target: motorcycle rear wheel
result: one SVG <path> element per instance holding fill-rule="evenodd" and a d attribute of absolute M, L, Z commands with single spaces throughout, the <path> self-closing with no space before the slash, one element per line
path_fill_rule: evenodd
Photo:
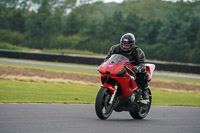
<path fill-rule="evenodd" d="M 101 87 L 97 95 L 95 105 L 95 110 L 98 117 L 103 120 L 107 119 L 111 114 L 113 110 L 113 104 L 109 104 L 109 102 L 111 98 L 111 93 L 109 89 L 104 87 Z"/>
<path fill-rule="evenodd" d="M 135 119 L 141 119 L 145 118 L 148 114 L 151 107 L 152 98 L 150 89 L 148 89 L 149 93 L 149 103 L 146 105 L 138 104 L 135 111 L 131 112 L 132 111 L 129 112 L 131 116 Z"/>

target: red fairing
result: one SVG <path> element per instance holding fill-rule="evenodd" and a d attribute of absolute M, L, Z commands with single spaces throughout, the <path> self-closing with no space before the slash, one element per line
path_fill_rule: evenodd
<path fill-rule="evenodd" d="M 121 63 L 117 65 L 112 63 L 104 62 L 104 63 L 100 65 L 99 70 L 100 73 L 104 75 L 105 74 L 111 74 L 113 76 L 117 76 L 118 72 L 119 72 L 123 69 L 123 65 L 125 61 L 121 62 Z"/>
<path fill-rule="evenodd" d="M 101 64 L 99 68 L 99 71 L 101 75 L 101 78 L 102 86 L 110 89 L 110 92 L 113 94 L 115 90 L 116 89 L 114 85 L 107 82 L 108 79 L 113 79 L 118 83 L 118 87 L 120 88 L 122 93 L 120 96 L 120 98 L 125 98 L 131 95 L 132 95 L 132 93 L 138 89 L 138 87 L 134 79 L 135 75 L 132 71 L 126 68 L 125 70 L 124 65 L 132 67 L 135 65 L 129 64 L 127 62 L 126 57 L 123 57 L 119 55 L 116 55 L 112 57 L 107 61 Z M 151 64 L 146 64 L 146 70 L 149 75 L 148 81 L 150 81 L 152 77 L 152 74 L 155 68 L 155 65 Z M 121 73 L 122 73 L 124 74 L 120 74 Z M 131 77 L 132 75 L 132 79 Z M 124 70 L 124 73 L 123 72 Z"/>
<path fill-rule="evenodd" d="M 122 62 L 116 65 L 116 64 L 105 62 L 104 63 L 100 65 L 99 70 L 99 71 L 101 74 L 101 80 L 103 85 L 101 86 L 109 88 L 112 94 L 114 93 L 115 87 L 112 85 L 106 83 L 105 85 L 104 82 L 106 81 L 107 77 L 109 77 L 116 80 L 119 84 L 120 87 L 122 91 L 122 95 L 119 97 L 124 98 L 130 96 L 133 92 L 134 91 L 138 89 L 137 85 L 134 80 L 133 80 L 126 74 L 125 73 L 123 77 L 119 77 L 117 74 L 125 67 L 123 66 L 126 61 L 122 61 Z M 132 67 L 134 66 L 132 64 L 128 64 Z"/>
<path fill-rule="evenodd" d="M 102 86 L 110 89 L 112 95 L 114 93 L 115 89 L 116 88 L 112 85 L 108 84 L 103 84 Z"/>
<path fill-rule="evenodd" d="M 126 76 L 127 77 L 111 77 L 114 79 L 117 81 L 118 81 L 119 84 L 122 91 L 122 96 L 121 94 L 120 98 L 124 98 L 130 96 L 134 91 L 138 89 L 137 85 L 134 80 L 133 81 L 130 77 Z"/>

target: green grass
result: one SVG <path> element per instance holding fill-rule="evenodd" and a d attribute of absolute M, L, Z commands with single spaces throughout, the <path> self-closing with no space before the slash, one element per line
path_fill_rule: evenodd
<path fill-rule="evenodd" d="M 28 82 L 16 81 L 4 80 L 0 80 L 0 103 L 50 103 L 83 104 L 94 104 L 96 95 L 100 87 L 101 86 L 91 86 L 75 84 L 49 83 L 42 83 Z M 175 92 L 161 91 L 156 89 L 152 89 L 153 102 L 151 103 L 154 105 L 161 105 L 182 106 L 200 106 L 200 94 L 181 92 Z"/>
<path fill-rule="evenodd" d="M 24 47 L 13 45 L 9 43 L 5 42 L 0 42 L 0 49 L 13 50 L 17 50 L 26 51 L 30 51 L 31 49 L 26 47 Z M 34 49 L 32 49 L 32 50 L 33 50 Z"/>
<path fill-rule="evenodd" d="M 98 90 L 98 86 L 90 86 L 75 84 L 49 83 L 44 83 L 26 82 L 18 81 L 0 80 L 0 103 L 94 103 L 95 97 L 96 94 Z"/>
<path fill-rule="evenodd" d="M 153 79 L 151 80 L 156 81 L 171 82 L 180 83 L 185 84 L 200 85 L 200 80 L 196 79 L 186 79 L 176 78 L 162 77 L 153 77 Z"/>
<path fill-rule="evenodd" d="M 200 95 L 199 93 L 195 93 L 179 92 L 172 92 L 155 89 L 152 90 L 153 105 L 162 105 L 179 106 L 200 106 Z"/>
<path fill-rule="evenodd" d="M 157 71 L 154 73 L 160 73 L 167 74 L 165 73 L 173 74 L 182 75 L 185 76 L 183 75 L 188 76 L 193 76 L 200 77 L 200 75 L 198 74 L 186 73 L 176 72 L 162 71 Z"/>
<path fill-rule="evenodd" d="M 11 44 L 7 42 L 1 42 L 0 40 L 0 48 L 1 50 L 10 51 L 16 51 L 31 52 L 41 53 L 43 52 L 39 49 L 35 49 L 22 46 L 14 45 Z"/>
<path fill-rule="evenodd" d="M 46 53 L 49 53 L 54 54 L 52 53 L 61 54 L 75 54 L 84 55 L 99 56 L 103 56 L 103 57 L 107 55 L 101 54 L 97 54 L 90 51 L 85 50 L 69 49 L 65 48 L 67 49 L 34 49 L 26 47 L 19 46 L 15 45 L 5 42 L 0 42 L 0 49 L 9 50 L 14 50 L 28 52 Z"/>
<path fill-rule="evenodd" d="M 44 49 L 42 50 L 41 51 L 41 52 L 46 53 L 53 53 L 68 54 L 74 54 L 85 55 L 100 56 L 106 56 L 102 54 L 97 54 L 90 51 L 82 50 L 68 49 Z"/>

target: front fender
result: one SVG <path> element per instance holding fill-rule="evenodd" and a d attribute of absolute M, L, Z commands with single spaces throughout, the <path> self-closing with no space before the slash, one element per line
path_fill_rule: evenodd
<path fill-rule="evenodd" d="M 103 84 L 102 86 L 109 89 L 112 95 L 113 94 L 114 94 L 115 89 L 116 89 L 113 85 L 107 84 Z"/>

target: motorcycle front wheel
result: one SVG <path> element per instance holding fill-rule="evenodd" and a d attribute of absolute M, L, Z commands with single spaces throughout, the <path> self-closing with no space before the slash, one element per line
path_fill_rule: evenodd
<path fill-rule="evenodd" d="M 111 94 L 110 90 L 108 88 L 102 87 L 101 87 L 97 95 L 95 105 L 95 110 L 98 117 L 103 120 L 107 119 L 111 114 L 113 110 L 113 104 L 109 104 L 109 102 L 111 98 L 112 95 Z"/>
<path fill-rule="evenodd" d="M 131 116 L 135 119 L 141 119 L 145 118 L 148 114 L 151 107 L 152 97 L 150 89 L 148 89 L 149 93 L 149 101 L 146 105 L 142 104 L 138 104 L 135 110 L 136 111 L 130 112 L 129 112 Z"/>

